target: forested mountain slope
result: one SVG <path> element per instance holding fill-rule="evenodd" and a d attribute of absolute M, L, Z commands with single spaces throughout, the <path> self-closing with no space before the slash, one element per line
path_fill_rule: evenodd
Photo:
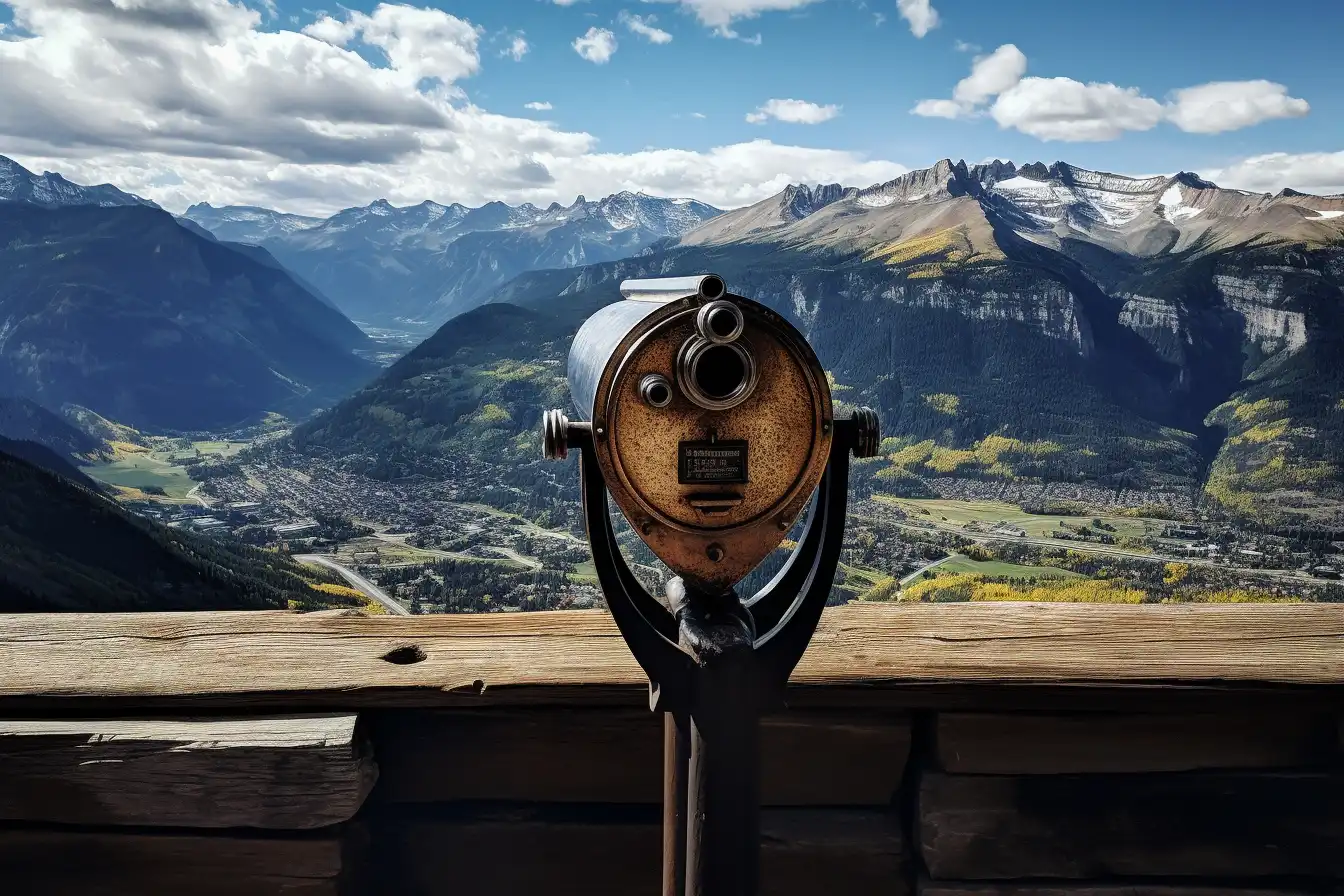
<path fill-rule="evenodd" d="M 311 574 L 278 555 L 232 543 L 182 533 L 128 513 L 112 501 L 8 453 L 0 443 L 0 600 L 0 612 L 183 610 L 284 608 L 290 600 L 313 601 L 306 577 Z"/>
<path fill-rule="evenodd" d="M 259 417 L 267 411 L 300 412 L 341 397 L 369 378 L 377 368 L 352 353 L 369 345 L 369 339 L 343 315 L 305 289 L 273 261 L 263 263 L 246 251 L 184 229 L 166 212 L 142 206 L 45 208 L 17 202 L 0 204 L 0 392 L 34 399 L 51 408 L 74 403 L 136 428 L 174 430 L 228 427 Z"/>

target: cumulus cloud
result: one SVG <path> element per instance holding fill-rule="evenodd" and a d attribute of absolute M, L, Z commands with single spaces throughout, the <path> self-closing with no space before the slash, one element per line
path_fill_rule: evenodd
<path fill-rule="evenodd" d="M 304 29 L 305 33 L 338 46 L 345 46 L 358 37 L 366 45 L 383 51 L 392 69 L 417 79 L 434 78 L 449 84 L 476 73 L 480 66 L 478 47 L 481 30 L 464 20 L 435 9 L 425 9 L 383 3 L 376 7 L 372 15 L 351 11 L 343 21 L 326 15 Z M 62 0 L 62 2 L 101 3 L 105 0 Z M 204 0 L 172 0 L 185 4 Z M 158 3 L 162 0 L 142 0 L 148 3 Z M 228 0 L 208 0 L 215 4 Z"/>
<path fill-rule="evenodd" d="M 954 87 L 952 100 L 932 99 L 920 101 L 912 110 L 913 114 L 928 117 L 955 118 L 969 117 L 982 113 L 981 107 L 993 97 L 1011 88 L 1020 82 L 1027 70 L 1027 58 L 1014 44 L 1006 44 L 987 55 L 973 59 L 971 73 Z"/>
<path fill-rule="evenodd" d="M 501 53 L 502 56 L 506 56 L 511 58 L 515 61 L 521 61 L 524 56 L 530 51 L 530 46 L 526 39 L 521 35 L 517 35 L 510 38 L 508 46 Z"/>
<path fill-rule="evenodd" d="M 733 38 L 741 37 L 732 26 L 738 20 L 755 18 L 766 12 L 787 11 L 804 7 L 820 0 L 643 0 L 649 3 L 675 3 L 684 11 L 694 15 L 700 23 L 713 29 L 719 36 Z M 760 43 L 758 35 L 748 42 Z"/>
<path fill-rule="evenodd" d="M 1084 83 L 1068 78 L 1024 78 L 998 97 L 989 113 L 1001 127 L 1013 128 L 1040 139 L 1078 142 L 1114 140 L 1127 131 L 1144 131 L 1153 128 L 1163 119 L 1166 110 L 1157 101 L 1142 95 L 1137 88 L 1123 88 L 1107 83 Z"/>
<path fill-rule="evenodd" d="M 382 198 L 403 206 L 431 199 L 477 204 L 493 200 L 544 203 L 625 190 L 694 197 L 726 208 L 749 204 L 798 181 L 872 184 L 898 176 L 905 167 L 852 152 L 787 146 L 762 139 L 700 151 L 653 149 L 632 153 L 603 153 L 592 134 L 559 129 L 548 121 L 492 113 L 471 101 L 462 86 L 481 66 L 480 32 L 471 23 L 440 11 L 385 4 L 369 12 L 323 16 L 296 30 L 261 30 L 257 14 L 240 3 L 215 0 L 0 0 L 13 10 L 16 25 L 0 43 L 0 147 L 29 169 L 59 171 L 82 183 L 113 183 L 177 211 L 194 202 L 261 205 L 308 214 L 325 214 Z"/>
<path fill-rule="evenodd" d="M 1041 139 L 1077 142 L 1114 140 L 1129 131 L 1146 131 L 1165 121 L 1191 133 L 1216 133 L 1250 126 L 1275 118 L 1298 117 L 1309 113 L 1307 101 L 1290 97 L 1285 86 L 1267 81 L 1216 82 L 1173 91 L 1171 100 L 1164 104 L 1134 88 L 1102 82 L 1082 82 L 1066 77 L 1026 77 L 1027 58 L 1010 43 L 973 60 L 971 73 L 954 87 L 952 99 L 923 99 L 910 110 L 915 115 L 953 119 L 981 117 L 987 113 L 1001 127 L 1014 129 Z"/>
<path fill-rule="evenodd" d="M 1309 114 L 1310 106 L 1306 100 L 1290 97 L 1284 85 L 1264 80 L 1238 82 L 1214 82 L 1174 91 L 1169 119 L 1184 131 L 1207 134 L 1219 133 L 1255 125 L 1267 120 L 1301 117 Z"/>
<path fill-rule="evenodd" d="M 618 45 L 614 33 L 608 29 L 594 27 L 590 27 L 584 35 L 574 40 L 572 44 L 575 51 L 584 59 L 595 64 L 604 64 L 608 62 L 617 49 Z"/>
<path fill-rule="evenodd" d="M 667 44 L 673 40 L 673 36 L 668 32 L 654 26 L 655 16 L 642 16 L 631 14 L 623 10 L 618 14 L 618 20 L 627 27 L 627 29 L 655 44 Z"/>
<path fill-rule="evenodd" d="M 918 38 L 922 38 L 931 30 L 937 27 L 940 21 L 939 14 L 931 5 L 930 0 L 897 0 L 897 7 L 900 15 L 908 24 L 913 35 Z"/>
<path fill-rule="evenodd" d="M 1222 186 L 1259 192 L 1277 192 L 1286 187 L 1318 194 L 1344 194 L 1344 151 L 1333 152 L 1293 153 L 1277 152 L 1250 157 L 1223 168 L 1206 172 L 1207 176 Z"/>
<path fill-rule="evenodd" d="M 748 123 L 759 124 L 771 119 L 787 123 L 806 124 L 818 124 L 832 119 L 840 115 L 840 107 L 834 104 L 822 105 L 795 99 L 770 99 L 754 111 L 746 115 L 745 119 Z"/>
<path fill-rule="evenodd" d="M 527 109 L 537 111 L 549 111 L 553 109 L 553 105 L 549 102 L 539 102 L 535 101 L 526 103 L 524 107 Z"/>

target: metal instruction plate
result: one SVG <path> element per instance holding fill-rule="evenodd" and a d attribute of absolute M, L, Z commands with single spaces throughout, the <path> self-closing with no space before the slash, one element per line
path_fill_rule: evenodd
<path fill-rule="evenodd" d="M 678 459 L 679 483 L 692 485 L 707 484 L 744 484 L 748 482 L 747 471 L 748 441 L 679 442 Z"/>

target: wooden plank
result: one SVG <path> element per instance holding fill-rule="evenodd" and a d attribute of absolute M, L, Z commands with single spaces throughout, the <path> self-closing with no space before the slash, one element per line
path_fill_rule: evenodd
<path fill-rule="evenodd" d="M 1239 713 L 1215 714 L 1063 715 L 939 713 L 935 722 L 938 767 L 947 772 L 983 774 L 1051 774 L 1174 771 L 1225 768 L 1283 768 L 1320 766 L 1332 761 L 1333 724 L 1329 716 L 1294 713 Z"/>
<path fill-rule="evenodd" d="M 895 814 L 878 812 L 799 810 L 765 811 L 762 822 L 761 893 L 806 896 L 820 894 L 862 894 L 866 896 L 909 893 L 900 826 Z"/>
<path fill-rule="evenodd" d="M 891 804 L 901 784 L 911 744 L 911 730 L 908 718 L 888 714 L 863 716 L 799 711 L 765 718 L 762 731 L 762 794 L 765 806 L 870 806 Z"/>
<path fill-rule="evenodd" d="M 600 815 L 577 821 L 522 809 L 509 815 L 465 817 L 453 820 L 420 819 L 379 826 L 386 848 L 380 868 L 400 875 L 394 891 L 412 896 L 453 892 L 455 896 L 545 893 L 549 896 L 610 896 L 645 896 L 658 892 L 661 862 L 661 832 L 652 813 L 643 820 L 603 821 Z M 762 815 L 761 892 L 776 896 L 814 896 L 818 893 L 897 895 L 907 893 L 899 824 L 890 813 L 855 810 L 767 810 Z"/>
<path fill-rule="evenodd" d="M 629 699 L 645 681 L 608 616 L 598 610 L 558 612 L 400 618 L 296 613 L 18 614 L 0 619 L 0 697 L 175 698 L 226 696 L 240 702 L 257 695 L 297 703 L 321 698 L 350 706 L 396 698 L 409 705 L 443 705 L 454 700 L 515 690 L 546 693 L 571 705 L 588 693 L 609 699 L 615 687 Z M 1324 604 L 1276 605 L 1116 605 L 987 603 L 948 605 L 850 605 L 829 609 L 793 679 L 800 686 L 908 684 L 912 682 L 1045 684 L 1268 683 L 1307 685 L 1344 685 L 1344 606 Z M 402 665 L 383 658 L 406 646 L 417 648 L 422 660 Z"/>
<path fill-rule="evenodd" d="M 254 718 L 127 720 L 0 720 L 0 820 L 96 825 L 134 825 L 203 828 L 240 827 L 278 829 L 311 829 L 346 821 L 356 813 L 377 777 L 376 767 L 354 714 Z"/>
<path fill-rule="evenodd" d="M 1344 774 L 1189 773 L 1146 775 L 967 776 L 928 774 L 922 778 L 919 795 L 920 850 L 932 878 L 950 880 L 1046 878 L 1100 879 L 1124 876 L 1200 876 L 1226 878 L 1284 875 L 1327 877 L 1344 875 Z"/>
<path fill-rule="evenodd" d="M 383 714 L 372 729 L 382 772 L 376 798 L 383 802 L 441 802 L 467 800 L 510 800 L 536 802 L 660 803 L 662 798 L 662 717 L 646 711 L 572 710 L 499 708 L 482 711 Z M 900 715 L 793 712 L 767 718 L 762 722 L 762 798 L 764 805 L 884 805 L 890 803 L 900 783 L 910 745 L 909 721 Z"/>
<path fill-rule="evenodd" d="M 45 896 L 256 896 L 339 896 L 359 880 L 362 843 L 348 831 L 289 838 L 175 833 L 0 829 L 0 878 L 7 893 L 41 893 Z"/>
<path fill-rule="evenodd" d="M 1002 883 L 967 883 L 922 881 L 918 889 L 919 896 L 1315 896 L 1319 891 L 1280 888 L 1211 886 L 1194 884 L 1174 886 L 1170 885 L 1089 883 L 1038 883 L 1024 884 Z"/>

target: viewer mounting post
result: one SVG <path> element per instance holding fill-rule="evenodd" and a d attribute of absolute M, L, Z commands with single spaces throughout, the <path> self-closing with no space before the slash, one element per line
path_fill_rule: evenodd
<path fill-rule="evenodd" d="M 622 299 L 599 310 L 577 331 L 569 357 L 569 386 L 582 420 L 571 422 L 560 409 L 543 416 L 544 455 L 555 460 L 579 449 L 584 516 L 599 581 L 614 620 L 650 683 L 650 708 L 665 713 L 663 896 L 749 896 L 759 889 L 759 719 L 782 705 L 788 680 L 811 639 L 829 594 L 843 539 L 850 456 L 875 456 L 880 434 L 875 412 L 862 407 L 849 419 L 835 420 L 826 374 L 803 336 L 780 315 L 749 299 L 728 293 L 722 277 L 708 275 L 623 282 Z M 608 491 L 643 542 L 678 576 L 668 583 L 666 608 L 640 585 L 620 553 L 608 508 Z M 807 524 L 794 551 L 772 582 L 744 601 L 733 587 L 780 545 L 809 502 Z"/>

